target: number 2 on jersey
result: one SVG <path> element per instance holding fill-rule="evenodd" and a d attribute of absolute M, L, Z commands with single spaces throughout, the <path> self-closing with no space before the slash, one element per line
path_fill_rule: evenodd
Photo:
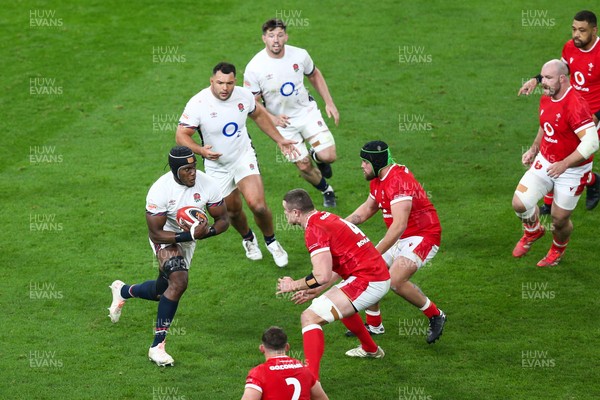
<path fill-rule="evenodd" d="M 285 379 L 286 384 L 289 385 L 293 385 L 294 389 L 294 391 L 291 400 L 298 400 L 300 396 L 301 392 L 301 385 L 297 378 L 289 377 Z"/>

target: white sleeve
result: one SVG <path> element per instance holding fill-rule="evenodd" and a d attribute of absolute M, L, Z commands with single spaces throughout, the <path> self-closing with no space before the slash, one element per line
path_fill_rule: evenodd
<path fill-rule="evenodd" d="M 303 61 L 304 69 L 306 77 L 307 76 L 311 75 L 314 71 L 315 67 L 314 63 L 312 59 L 307 51 L 304 51 L 305 55 Z"/>
<path fill-rule="evenodd" d="M 244 93 L 245 100 L 249 102 L 248 114 L 252 114 L 256 109 L 256 100 L 254 94 L 249 89 L 245 88 L 241 88 Z"/>
<path fill-rule="evenodd" d="M 199 102 L 194 100 L 194 98 L 187 103 L 183 113 L 180 118 L 179 123 L 187 127 L 196 128 L 200 125 L 200 113 L 199 106 L 200 108 Z"/>
<path fill-rule="evenodd" d="M 156 214 L 163 213 L 167 212 L 167 203 L 165 200 L 165 191 L 160 188 L 159 180 L 152 185 L 147 195 L 146 202 L 146 211 L 152 214 Z"/>
<path fill-rule="evenodd" d="M 251 64 L 248 64 L 244 73 L 244 87 L 250 90 L 253 94 L 257 94 L 261 92 L 261 89 L 258 83 L 258 78 L 257 80 L 256 74 L 252 69 Z"/>
<path fill-rule="evenodd" d="M 585 129 L 584 135 L 580 137 L 581 141 L 576 150 L 587 160 L 591 155 L 597 151 L 599 147 L 599 142 L 597 128 L 593 125 Z"/>

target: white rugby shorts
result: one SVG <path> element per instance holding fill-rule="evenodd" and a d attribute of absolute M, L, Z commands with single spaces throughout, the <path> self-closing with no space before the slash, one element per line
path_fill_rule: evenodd
<path fill-rule="evenodd" d="M 548 168 L 551 164 L 545 157 L 538 153 L 530 168 L 525 172 L 518 185 L 527 188 L 524 192 L 516 190 L 515 193 L 528 209 L 530 204 L 535 205 L 546 194 L 551 191 L 555 192 L 553 202 L 559 207 L 565 210 L 574 210 L 581 194 L 585 187 L 586 179 L 588 172 L 592 170 L 592 163 L 588 163 L 580 166 L 569 168 L 557 178 L 551 178 L 547 173 Z"/>
<path fill-rule="evenodd" d="M 390 279 L 383 281 L 367 281 L 351 276 L 345 280 L 335 285 L 338 288 L 343 291 L 355 307 L 357 311 L 361 311 L 374 304 L 380 301 L 390 289 L 391 281 Z"/>
<path fill-rule="evenodd" d="M 291 158 L 286 156 L 290 162 L 297 162 L 308 156 L 308 151 L 306 145 L 310 138 L 309 145 L 317 152 L 329 147 L 335 145 L 335 141 L 318 108 L 314 107 L 303 116 L 290 118 L 290 124 L 287 128 L 276 127 L 284 138 L 293 140 L 297 142 L 295 146 L 299 154 L 297 157 Z"/>
<path fill-rule="evenodd" d="M 427 237 L 419 236 L 411 236 L 406 238 L 400 239 L 387 251 L 382 255 L 389 268 L 398 257 L 402 256 L 412 261 L 420 268 L 427 263 L 431 261 L 437 253 L 440 247 L 432 240 Z"/>
<path fill-rule="evenodd" d="M 196 245 L 196 241 L 185 242 L 177 243 L 181 250 L 182 251 L 185 262 L 188 269 L 190 268 L 195 249 Z M 172 246 L 174 244 L 160 244 L 154 243 L 149 237 L 149 242 L 155 256 L 156 256 L 158 251 L 168 246 Z"/>
<path fill-rule="evenodd" d="M 222 165 L 215 162 L 205 163 L 205 173 L 216 180 L 222 192 L 223 197 L 227 196 L 236 189 L 237 183 L 246 177 L 252 175 L 260 175 L 260 173 L 256 154 L 253 148 L 249 147 L 236 161 Z"/>

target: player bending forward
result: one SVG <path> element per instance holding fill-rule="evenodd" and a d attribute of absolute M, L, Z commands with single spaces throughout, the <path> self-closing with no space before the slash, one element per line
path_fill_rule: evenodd
<path fill-rule="evenodd" d="M 390 290 L 390 276 L 384 260 L 370 241 L 359 228 L 334 214 L 316 210 L 308 193 L 302 189 L 293 189 L 284 196 L 283 203 L 284 212 L 289 224 L 301 226 L 305 233 L 305 244 L 310 254 L 313 271 L 304 278 L 295 280 L 290 277 L 283 277 L 278 280 L 278 293 L 296 292 L 291 298 L 297 305 L 315 298 L 310 306 L 301 314 L 304 353 L 308 367 L 318 380 L 320 363 L 324 350 L 324 335 L 322 329 L 323 325 L 339 320 L 359 338 L 361 345 L 348 351 L 346 355 L 353 357 L 383 358 L 385 353 L 373 340 L 363 324 L 358 312 L 376 303 Z M 340 276 L 344 281 L 333 286 Z M 315 297 L 329 287 L 328 291 L 319 297 Z"/>

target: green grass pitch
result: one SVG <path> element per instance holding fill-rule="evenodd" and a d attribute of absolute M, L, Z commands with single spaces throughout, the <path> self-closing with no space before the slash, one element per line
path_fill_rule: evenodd
<path fill-rule="evenodd" d="M 211 68 L 222 59 L 237 64 L 239 85 L 247 62 L 262 46 L 260 25 L 275 15 L 288 20 L 290 44 L 307 48 L 323 73 L 342 118 L 338 128 L 329 122 L 337 142 L 338 156 L 331 182 L 338 195 L 338 215 L 347 216 L 369 192 L 360 170 L 359 149 L 367 140 L 382 139 L 389 143 L 397 161 L 407 165 L 424 185 L 439 213 L 443 227 L 442 247 L 431 265 L 416 273 L 414 280 L 448 315 L 446 330 L 438 344 L 425 344 L 425 316 L 391 292 L 381 301 L 386 334 L 376 339 L 386 352 L 384 360 L 350 360 L 343 353 L 356 345 L 340 322 L 325 327 L 326 347 L 322 363 L 322 384 L 331 399 L 600 399 L 598 299 L 598 233 L 600 210 L 589 212 L 581 205 L 573 214 L 575 229 L 565 258 L 558 268 L 541 270 L 534 267 L 550 246 L 550 236 L 538 242 L 526 258 L 514 261 L 510 253 L 522 230 L 510 206 L 513 190 L 524 171 L 519 158 L 536 133 L 539 93 L 523 99 L 515 96 L 523 80 L 537 73 L 545 61 L 559 57 L 575 12 L 591 6 L 585 2 L 498 1 L 362 2 L 244 2 L 222 1 L 181 2 L 63 1 L 15 1 L 2 4 L 0 45 L 2 129 L 0 152 L 1 249 L 0 399 L 240 399 L 248 370 L 263 360 L 258 350 L 260 334 L 271 324 L 286 328 L 294 357 L 303 359 L 299 317 L 303 307 L 275 295 L 276 279 L 284 274 L 299 278 L 311 270 L 301 231 L 286 226 L 281 203 L 285 191 L 300 186 L 319 197 L 277 153 L 276 146 L 249 121 L 278 235 L 290 255 L 290 266 L 280 271 L 268 256 L 261 262 L 246 261 L 235 230 L 200 243 L 191 269 L 189 287 L 180 304 L 167 347 L 176 360 L 175 368 L 160 369 L 147 360 L 157 304 L 139 300 L 128 301 L 119 324 L 111 324 L 106 309 L 111 301 L 108 286 L 115 278 L 134 283 L 156 277 L 156 266 L 148 242 L 143 208 L 148 187 L 163 173 L 179 115 L 188 99 L 207 85 Z M 361 226 L 374 242 L 381 238 L 385 228 L 379 216 Z"/>

